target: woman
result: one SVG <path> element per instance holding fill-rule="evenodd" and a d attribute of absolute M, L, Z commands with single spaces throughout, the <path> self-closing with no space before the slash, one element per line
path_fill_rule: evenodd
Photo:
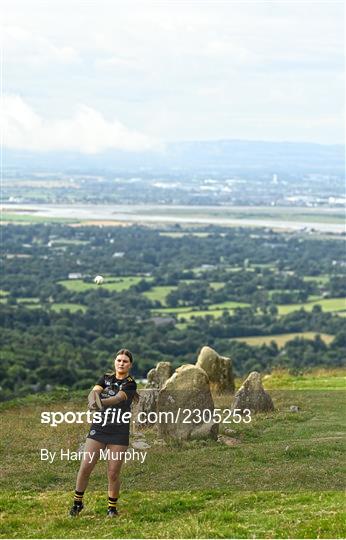
<path fill-rule="evenodd" d="M 70 511 L 70 516 L 77 516 L 83 508 L 83 496 L 89 480 L 90 475 L 98 460 L 100 451 L 105 449 L 109 450 L 108 470 L 108 504 L 107 517 L 114 517 L 118 514 L 116 505 L 119 494 L 120 482 L 119 477 L 123 459 L 118 459 L 119 456 L 123 456 L 129 444 L 129 435 L 130 423 L 121 421 L 123 413 L 130 412 L 132 399 L 136 396 L 136 383 L 129 373 L 133 363 L 132 353 L 126 349 L 121 349 L 116 354 L 114 362 L 115 371 L 102 376 L 93 388 L 88 397 L 88 402 L 90 410 L 97 410 L 102 417 L 102 422 L 98 423 L 94 421 L 88 434 L 80 467 L 77 478 L 73 505 Z M 112 415 L 109 409 L 116 410 L 120 409 L 120 413 Z"/>

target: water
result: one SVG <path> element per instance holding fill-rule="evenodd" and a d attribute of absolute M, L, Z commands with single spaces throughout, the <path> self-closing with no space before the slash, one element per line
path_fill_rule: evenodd
<path fill-rule="evenodd" d="M 203 206 L 197 207 L 162 205 L 75 205 L 23 204 L 3 204 L 2 211 L 11 213 L 26 214 L 50 218 L 63 218 L 76 220 L 97 221 L 117 221 L 127 223 L 149 223 L 212 224 L 219 225 L 279 228 L 295 230 L 310 229 L 326 232 L 341 233 L 345 231 L 345 226 L 341 223 L 331 223 L 312 221 L 294 221 L 294 214 L 298 211 L 307 215 L 312 212 L 324 214 L 328 219 L 328 215 L 333 215 L 334 209 L 284 208 L 276 208 L 270 209 L 250 207 L 217 207 Z M 247 211 L 252 214 L 255 212 L 278 213 L 278 217 L 249 218 L 243 217 Z M 292 214 L 292 220 L 280 220 L 280 211 Z M 242 214 L 238 218 L 234 215 L 235 211 Z M 233 213 L 231 217 L 225 216 L 226 213 Z M 340 209 L 335 212 L 341 213 Z"/>

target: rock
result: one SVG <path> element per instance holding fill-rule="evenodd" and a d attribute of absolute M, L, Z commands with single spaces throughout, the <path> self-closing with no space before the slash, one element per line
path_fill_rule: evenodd
<path fill-rule="evenodd" d="M 242 411 L 245 409 L 250 409 L 251 413 L 274 411 L 274 406 L 271 397 L 263 388 L 260 374 L 257 372 L 251 372 L 239 390 L 235 393 L 232 409 L 239 409 Z"/>
<path fill-rule="evenodd" d="M 142 450 L 151 448 L 151 446 L 147 443 L 145 441 L 139 440 L 141 441 L 133 441 L 131 444 L 132 448 L 136 450 Z"/>
<path fill-rule="evenodd" d="M 173 369 L 170 362 L 158 362 L 155 368 L 150 370 L 147 375 L 147 381 L 146 388 L 154 388 L 160 390 L 166 381 L 166 380 L 170 378 L 173 373 Z"/>
<path fill-rule="evenodd" d="M 291 405 L 289 410 L 291 411 L 289 412 L 293 412 L 295 413 L 299 412 L 299 407 L 295 405 Z"/>
<path fill-rule="evenodd" d="M 242 443 L 241 442 L 239 439 L 228 437 L 226 437 L 222 435 L 219 435 L 217 441 L 220 443 L 225 444 L 228 446 L 233 447 L 238 445 Z"/>
<path fill-rule="evenodd" d="M 177 369 L 173 375 L 168 379 L 160 391 L 158 399 L 158 414 L 161 415 L 161 421 L 158 425 L 159 436 L 163 438 L 167 441 L 172 440 L 179 440 L 204 439 L 208 438 L 217 439 L 218 425 L 213 422 L 212 417 L 214 405 L 209 385 L 209 378 L 205 371 L 200 367 L 193 365 L 183 365 Z M 195 408 L 202 414 L 199 420 L 195 412 L 189 416 L 189 411 L 194 411 Z M 167 421 L 163 421 L 162 417 L 162 413 L 167 414 Z M 172 417 L 178 421 L 172 421 Z"/>
<path fill-rule="evenodd" d="M 148 414 L 152 412 L 156 414 L 157 408 L 157 402 L 158 398 L 159 390 L 154 388 L 147 388 L 138 390 L 139 396 L 139 400 L 137 404 L 133 403 L 132 408 L 132 412 L 137 428 L 143 426 L 153 425 L 153 422 L 148 422 Z"/>
<path fill-rule="evenodd" d="M 132 433 L 133 438 L 137 439 L 141 439 L 145 437 L 144 433 L 142 433 L 138 431 Z"/>
<path fill-rule="evenodd" d="M 154 425 L 153 421 L 148 421 L 147 418 L 149 413 L 157 411 L 157 403 L 159 391 L 166 381 L 173 373 L 173 369 L 170 362 L 159 362 L 156 367 L 150 370 L 147 375 L 147 382 L 146 387 L 138 392 L 140 397 L 138 403 L 133 405 L 133 415 L 137 426 L 145 426 Z M 146 419 L 145 423 L 144 421 L 138 422 L 138 417 L 142 420 Z M 138 416 L 142 412 L 146 414 Z"/>
<path fill-rule="evenodd" d="M 230 428 L 225 428 L 224 430 L 224 434 L 227 435 L 233 435 L 237 433 L 237 431 Z"/>
<path fill-rule="evenodd" d="M 200 352 L 197 361 L 195 365 L 205 370 L 209 378 L 211 391 L 217 394 L 230 392 L 234 392 L 235 387 L 234 382 L 234 378 L 232 368 L 232 361 L 229 357 L 220 356 L 215 350 L 205 345 Z"/>

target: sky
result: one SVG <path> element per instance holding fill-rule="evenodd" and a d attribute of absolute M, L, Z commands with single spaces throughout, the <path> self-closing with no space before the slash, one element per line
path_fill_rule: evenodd
<path fill-rule="evenodd" d="M 90 155 L 114 148 L 135 151 L 161 148 L 169 141 L 236 139 L 247 140 L 309 142 L 331 144 L 344 143 L 344 4 L 337 1 L 273 1 L 143 0 L 58 0 L 2 0 L 0 4 L 2 64 L 2 137 L 4 147 L 31 150 L 76 150 Z"/>

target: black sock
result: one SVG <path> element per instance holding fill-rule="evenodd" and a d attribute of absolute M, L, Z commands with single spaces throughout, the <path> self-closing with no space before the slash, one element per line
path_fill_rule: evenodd
<path fill-rule="evenodd" d="M 81 506 L 83 503 L 83 498 L 84 492 L 81 492 L 76 490 L 74 496 L 74 504 L 78 506 Z"/>
<path fill-rule="evenodd" d="M 116 508 L 116 505 L 118 498 L 116 498 L 108 497 L 108 509 L 112 509 Z"/>

